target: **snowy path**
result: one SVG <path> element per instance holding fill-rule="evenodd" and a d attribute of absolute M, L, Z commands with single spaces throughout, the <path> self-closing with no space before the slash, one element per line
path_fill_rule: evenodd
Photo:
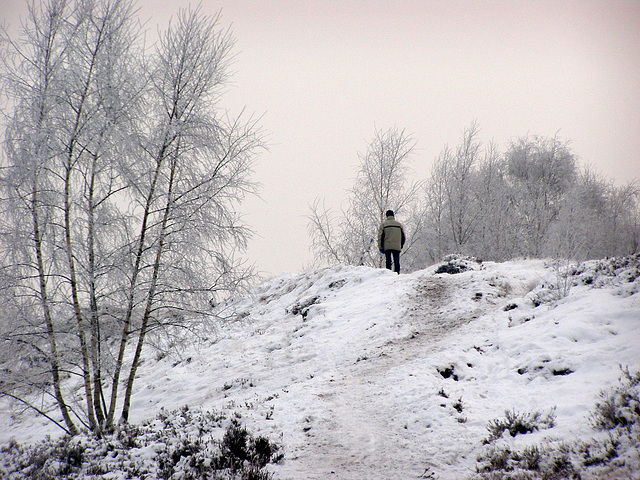
<path fill-rule="evenodd" d="M 371 478 L 402 479 L 420 477 L 426 470 L 426 456 L 423 433 L 403 422 L 403 400 L 393 393 L 406 381 L 411 381 L 411 374 L 402 367 L 427 356 L 437 359 L 439 350 L 444 348 L 442 338 L 479 317 L 486 308 L 474 305 L 475 309 L 464 314 L 454 304 L 454 292 L 457 287 L 455 277 L 436 277 L 429 275 L 415 278 L 401 303 L 408 305 L 402 321 L 404 336 L 379 345 L 346 369 L 342 367 L 340 377 L 324 383 L 314 394 L 319 401 L 317 409 L 323 413 L 321 418 L 310 418 L 304 447 L 281 472 L 287 479 L 321 479 L 334 477 L 347 480 Z"/>

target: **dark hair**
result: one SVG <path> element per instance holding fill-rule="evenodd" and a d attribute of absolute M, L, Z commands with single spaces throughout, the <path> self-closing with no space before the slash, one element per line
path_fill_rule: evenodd
<path fill-rule="evenodd" d="M 386 215 L 387 217 L 392 216 L 394 216 L 394 214 L 393 210 L 387 210 Z"/>

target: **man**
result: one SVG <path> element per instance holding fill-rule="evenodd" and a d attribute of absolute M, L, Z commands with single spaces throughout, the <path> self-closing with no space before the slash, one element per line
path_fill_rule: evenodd
<path fill-rule="evenodd" d="M 405 235 L 403 227 L 401 223 L 395 220 L 394 213 L 391 209 L 386 212 L 386 218 L 380 226 L 378 234 L 378 247 L 380 252 L 385 254 L 386 258 L 386 268 L 392 270 L 392 257 L 393 259 L 394 271 L 399 274 L 400 272 L 400 264 L 399 262 L 400 254 L 405 242 Z"/>

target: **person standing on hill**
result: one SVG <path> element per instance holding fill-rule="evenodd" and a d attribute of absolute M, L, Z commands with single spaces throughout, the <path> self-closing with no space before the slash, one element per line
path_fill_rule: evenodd
<path fill-rule="evenodd" d="M 400 254 L 405 242 L 405 235 L 403 227 L 401 223 L 395 220 L 394 212 L 391 210 L 386 211 L 386 219 L 381 223 L 378 234 L 378 247 L 380 252 L 385 254 L 386 258 L 386 268 L 392 271 L 392 258 L 395 273 L 400 273 L 400 261 L 399 263 Z"/>

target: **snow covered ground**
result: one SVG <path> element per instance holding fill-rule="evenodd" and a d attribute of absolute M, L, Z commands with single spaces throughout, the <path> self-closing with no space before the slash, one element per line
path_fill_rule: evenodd
<path fill-rule="evenodd" d="M 457 274 L 435 274 L 436 266 L 410 274 L 397 275 L 386 270 L 357 267 L 339 267 L 279 276 L 221 306 L 215 332 L 207 331 L 183 350 L 181 356 L 160 358 L 150 350 L 139 370 L 130 421 L 137 422 L 152 418 L 163 408 L 170 410 L 187 405 L 239 416 L 249 429 L 282 443 L 286 460 L 270 469 L 278 479 L 395 479 L 420 478 L 461 479 L 474 473 L 490 421 L 504 416 L 505 411 L 556 413 L 554 427 L 503 440 L 517 445 L 580 439 L 593 434 L 589 420 L 600 391 L 618 383 L 622 365 L 636 372 L 640 367 L 640 282 L 638 267 L 612 266 L 611 262 L 589 262 L 568 278 L 574 283 L 569 289 L 559 271 L 541 260 L 500 263 L 464 263 L 471 269 Z M 0 442 L 31 442 L 58 431 L 44 420 L 27 416 L 15 421 L 6 410 L 0 412 Z"/>

